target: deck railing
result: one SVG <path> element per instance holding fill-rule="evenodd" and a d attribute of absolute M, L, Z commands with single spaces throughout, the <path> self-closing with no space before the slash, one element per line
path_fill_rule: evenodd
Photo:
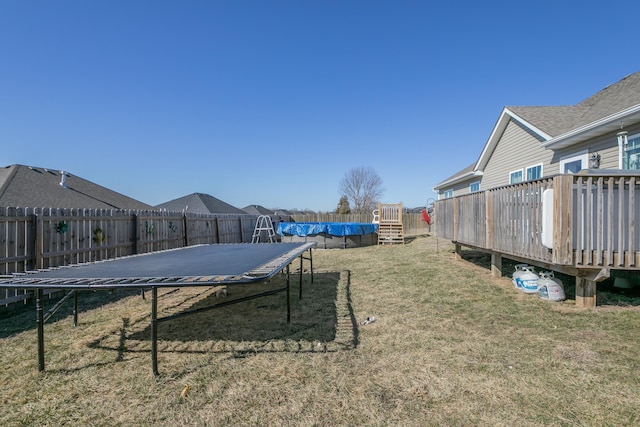
<path fill-rule="evenodd" d="M 449 239 L 459 244 L 488 250 L 499 254 L 581 269 L 640 269 L 640 227 L 635 226 L 640 222 L 640 199 L 637 195 L 640 187 L 640 175 L 627 171 L 590 171 L 586 174 L 562 175 L 521 183 L 448 199 L 440 200 L 435 203 L 435 223 L 438 236 Z"/>

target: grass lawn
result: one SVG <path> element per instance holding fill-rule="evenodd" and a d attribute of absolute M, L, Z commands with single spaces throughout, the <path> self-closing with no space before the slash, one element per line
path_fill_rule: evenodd
<path fill-rule="evenodd" d="M 83 292 L 78 327 L 73 329 L 70 307 L 63 307 L 45 327 L 46 372 L 37 372 L 35 309 L 28 307 L 0 316 L 0 426 L 120 426 L 204 426 L 227 425 L 272 426 L 288 425 L 401 426 L 640 426 L 640 306 L 637 299 L 601 293 L 597 309 L 579 309 L 569 300 L 558 304 L 515 290 L 509 278 L 491 278 L 486 256 L 466 250 L 461 261 L 454 260 L 450 243 L 433 237 L 418 237 L 403 245 L 313 251 L 315 282 L 312 286 L 305 277 L 303 300 L 297 299 L 297 275 L 293 281 L 291 324 L 286 324 L 286 295 L 279 294 L 159 324 L 159 378 L 151 374 L 149 327 L 150 301 L 133 292 Z M 163 315 L 216 302 L 215 289 L 160 290 L 159 311 Z M 281 286 L 285 276 L 279 274 L 270 284 L 229 287 L 229 298 L 239 297 L 258 288 Z M 567 294 L 572 299 L 573 282 L 564 281 Z M 359 323 L 372 315 L 377 321 L 364 325 Z"/>

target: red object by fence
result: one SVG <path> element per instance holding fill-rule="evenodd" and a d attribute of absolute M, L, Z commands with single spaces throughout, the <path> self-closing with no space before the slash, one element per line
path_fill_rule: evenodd
<path fill-rule="evenodd" d="M 425 209 L 421 211 L 422 216 L 422 220 L 426 222 L 429 225 L 431 225 L 431 219 L 426 209 Z"/>

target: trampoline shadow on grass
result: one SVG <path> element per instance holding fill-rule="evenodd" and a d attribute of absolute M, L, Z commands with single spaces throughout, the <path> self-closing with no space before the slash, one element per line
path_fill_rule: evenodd
<path fill-rule="evenodd" d="M 158 327 L 158 349 L 160 354 L 181 353 L 227 353 L 232 357 L 245 357 L 249 354 L 268 352 L 332 352 L 354 349 L 358 344 L 358 330 L 351 302 L 349 272 L 314 273 L 314 284 L 310 283 L 308 277 L 303 278 L 302 299 L 299 299 L 298 281 L 293 279 L 290 291 L 291 301 L 291 323 L 286 320 L 287 296 L 284 292 L 161 322 Z M 267 283 L 233 286 L 228 287 L 228 297 L 216 298 L 216 288 L 190 288 L 175 290 L 167 290 L 159 295 L 159 316 L 163 317 L 186 311 L 199 309 L 268 290 L 282 287 L 287 279 L 284 275 L 277 275 Z M 116 353 L 115 361 L 123 361 L 127 353 L 149 352 L 151 332 L 147 317 L 134 322 L 124 317 L 121 329 L 106 336 L 96 338 L 89 347 L 111 350 Z"/>

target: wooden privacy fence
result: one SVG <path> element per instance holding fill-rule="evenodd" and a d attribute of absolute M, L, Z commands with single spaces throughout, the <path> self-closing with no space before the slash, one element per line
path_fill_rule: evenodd
<path fill-rule="evenodd" d="M 200 214 L 158 211 L 76 209 L 42 208 L 0 208 L 0 275 L 26 271 L 101 260 L 130 255 L 208 243 L 236 243 L 251 242 L 257 216 L 237 214 Z M 0 287 L 0 306 L 29 299 L 32 294 Z"/>

